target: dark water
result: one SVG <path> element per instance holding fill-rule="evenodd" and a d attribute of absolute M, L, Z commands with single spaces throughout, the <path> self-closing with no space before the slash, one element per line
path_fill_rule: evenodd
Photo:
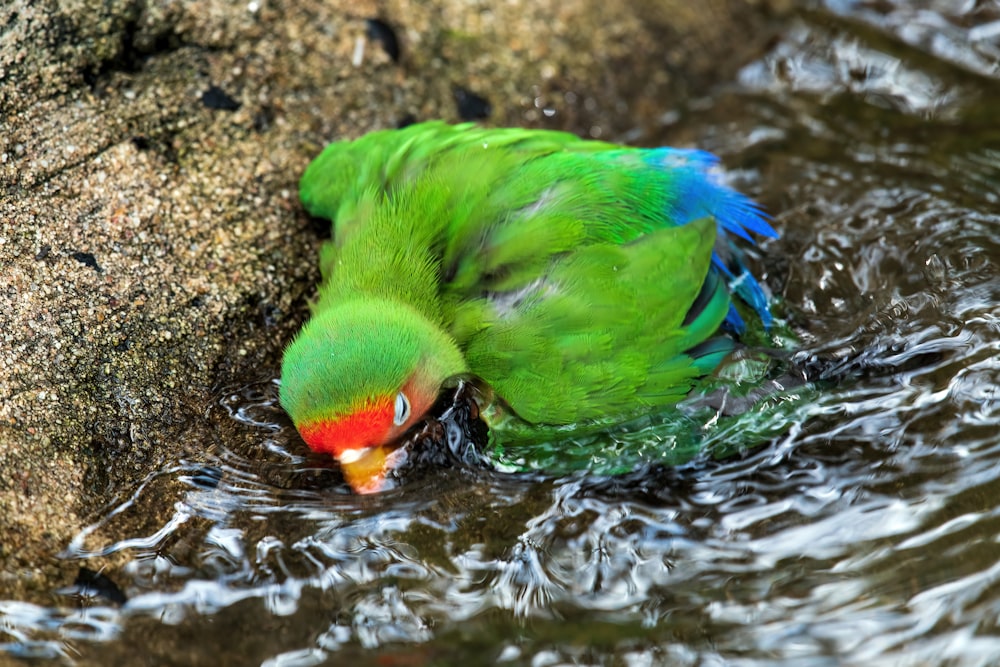
<path fill-rule="evenodd" d="M 247 433 L 246 451 L 217 450 L 151 477 L 66 550 L 83 568 L 112 563 L 63 591 L 64 606 L 46 608 L 0 601 L 0 653 L 84 664 L 311 664 L 714 665 L 994 665 L 1000 658 L 1000 98 L 1000 6 L 979 2 L 830 2 L 791 21 L 773 47 L 729 86 L 685 109 L 664 133 L 663 141 L 696 143 L 721 155 L 734 178 L 775 213 L 782 240 L 766 244 L 760 265 L 786 319 L 801 338 L 796 364 L 824 382 L 775 438 L 741 455 L 613 478 L 504 474 L 458 463 L 429 469 L 383 497 L 349 496 L 335 471 L 294 445 L 267 380 L 230 390 L 215 409 L 238 420 Z"/>

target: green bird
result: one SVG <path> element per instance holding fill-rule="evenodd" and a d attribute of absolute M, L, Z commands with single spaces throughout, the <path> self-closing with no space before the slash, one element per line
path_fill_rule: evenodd
<path fill-rule="evenodd" d="M 630 148 L 546 130 L 496 129 L 428 122 L 329 145 L 308 167 L 300 183 L 301 199 L 310 214 L 332 220 L 332 239 L 320 249 L 321 282 L 310 319 L 284 352 L 279 399 L 306 443 L 315 451 L 332 454 L 355 492 L 379 491 L 393 462 L 391 445 L 423 418 L 450 377 L 472 375 L 484 381 L 520 421 L 544 427 L 631 417 L 679 402 L 730 353 L 745 324 L 735 305 L 767 326 L 771 323 L 765 292 L 743 265 L 733 239 L 752 242 L 750 235 L 778 236 L 756 204 L 718 180 L 715 156 L 699 150 Z"/>

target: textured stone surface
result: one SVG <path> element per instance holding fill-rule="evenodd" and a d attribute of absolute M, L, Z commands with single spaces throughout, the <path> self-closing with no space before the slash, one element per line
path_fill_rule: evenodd
<path fill-rule="evenodd" d="M 494 124 L 547 125 L 605 138 L 642 142 L 680 98 L 730 76 L 766 38 L 760 6 L 735 1 L 709 0 L 693 11 L 687 2 L 560 0 L 471 3 L 462 0 L 365 2 L 265 0 L 238 2 L 12 0 L 0 8 L 0 555 L 0 597 L 47 601 L 51 591 L 74 576 L 56 556 L 107 503 L 126 498 L 149 474 L 209 447 L 253 447 L 212 415 L 222 386 L 277 373 L 281 346 L 298 327 L 314 284 L 317 235 L 296 201 L 296 180 L 309 159 L 329 140 L 411 120 L 458 117 L 456 90 L 485 97 Z M 375 16 L 394 28 L 400 50 L 398 62 L 366 22 Z"/>

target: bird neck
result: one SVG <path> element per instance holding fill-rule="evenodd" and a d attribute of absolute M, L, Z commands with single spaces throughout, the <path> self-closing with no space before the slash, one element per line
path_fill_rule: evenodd
<path fill-rule="evenodd" d="M 441 281 L 441 262 L 439 240 L 445 212 L 441 211 L 437 188 L 424 187 L 415 192 L 408 191 L 385 195 L 385 200 L 361 202 L 354 211 L 357 221 L 338 228 L 339 235 L 326 250 L 333 257 L 321 286 L 316 311 L 323 310 L 327 306 L 355 298 L 370 298 L 401 303 L 417 311 L 440 327 L 444 325 L 440 295 Z"/>

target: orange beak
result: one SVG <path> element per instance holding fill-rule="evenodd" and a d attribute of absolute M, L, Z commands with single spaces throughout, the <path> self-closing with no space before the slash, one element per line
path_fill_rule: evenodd
<path fill-rule="evenodd" d="M 343 450 L 335 456 L 339 463 L 343 476 L 355 493 L 362 494 L 376 493 L 385 490 L 387 486 L 386 474 L 397 466 L 401 457 L 405 456 L 402 449 L 386 445 L 377 445 L 364 448 L 352 448 Z"/>

